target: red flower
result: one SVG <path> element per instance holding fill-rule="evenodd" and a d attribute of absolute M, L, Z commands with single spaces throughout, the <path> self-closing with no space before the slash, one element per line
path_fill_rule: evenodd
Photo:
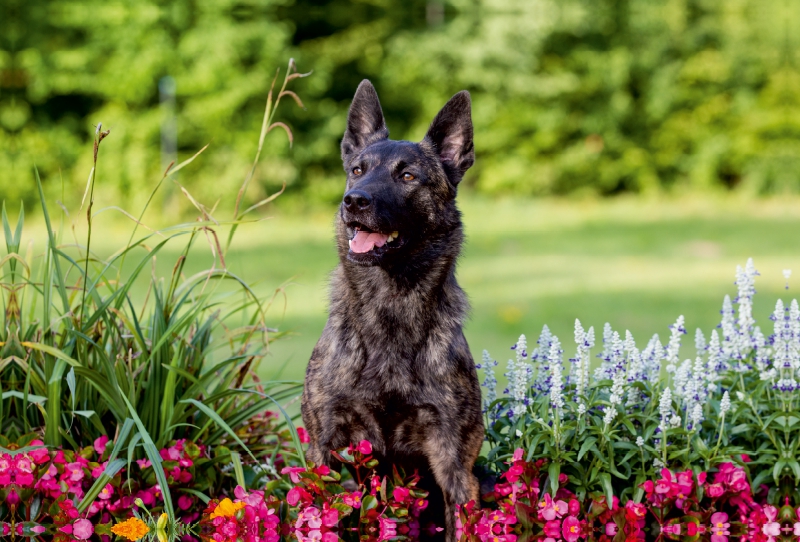
<path fill-rule="evenodd" d="M 308 433 L 306 429 L 302 427 L 297 427 L 297 432 L 299 441 L 304 444 L 310 443 L 310 439 Z"/>

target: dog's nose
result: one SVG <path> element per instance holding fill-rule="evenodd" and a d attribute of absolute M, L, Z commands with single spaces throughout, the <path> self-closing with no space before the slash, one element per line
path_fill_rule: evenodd
<path fill-rule="evenodd" d="M 369 194 L 361 190 L 351 190 L 346 193 L 343 200 L 346 210 L 350 212 L 362 211 L 368 208 L 371 204 L 372 199 Z"/>

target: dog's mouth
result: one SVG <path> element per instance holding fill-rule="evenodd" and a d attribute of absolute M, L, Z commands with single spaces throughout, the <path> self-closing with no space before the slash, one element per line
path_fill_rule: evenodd
<path fill-rule="evenodd" d="M 380 254 L 397 247 L 401 246 L 402 240 L 398 232 L 385 233 L 371 230 L 362 224 L 357 222 L 350 222 L 346 228 L 350 251 L 355 254 Z"/>

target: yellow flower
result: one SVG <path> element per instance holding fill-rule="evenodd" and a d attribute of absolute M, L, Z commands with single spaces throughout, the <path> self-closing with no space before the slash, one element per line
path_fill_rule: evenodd
<path fill-rule="evenodd" d="M 245 502 L 233 502 L 228 498 L 224 498 L 217 506 L 211 514 L 209 519 L 213 519 L 219 517 L 233 517 L 237 511 L 245 507 Z"/>
<path fill-rule="evenodd" d="M 148 527 L 143 521 L 136 517 L 132 517 L 123 522 L 118 523 L 111 528 L 111 531 L 115 534 L 120 537 L 126 538 L 130 541 L 136 541 L 148 534 L 150 529 Z"/>
<path fill-rule="evenodd" d="M 168 516 L 166 513 L 162 513 L 159 518 L 157 522 L 156 529 L 156 535 L 159 542 L 167 542 L 167 537 L 166 528 L 168 520 Z"/>

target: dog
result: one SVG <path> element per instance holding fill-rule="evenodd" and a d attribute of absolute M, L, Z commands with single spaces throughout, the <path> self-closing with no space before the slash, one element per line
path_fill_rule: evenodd
<path fill-rule="evenodd" d="M 464 239 L 463 228 L 455 200 L 460 181 L 474 160 L 470 93 L 462 91 L 452 97 L 433 120 L 424 139 L 418 143 L 391 140 L 374 86 L 365 79 L 358 87 L 350 108 L 340 151 L 347 178 L 345 192 L 335 222 L 339 264 L 332 275 L 329 318 L 308 364 L 301 404 L 302 416 L 310 439 L 307 457 L 316 464 L 336 466 L 331 451 L 365 439 L 371 441 L 379 466 L 389 470 L 394 463 L 410 474 L 415 468 L 429 484 L 432 511 L 439 509 L 438 525 L 445 521 L 445 540 L 455 541 L 455 505 L 479 499 L 479 484 L 472 470 L 484 438 L 480 387 L 473 359 L 461 328 L 468 310 L 467 298 L 455 278 L 456 262 Z"/>

